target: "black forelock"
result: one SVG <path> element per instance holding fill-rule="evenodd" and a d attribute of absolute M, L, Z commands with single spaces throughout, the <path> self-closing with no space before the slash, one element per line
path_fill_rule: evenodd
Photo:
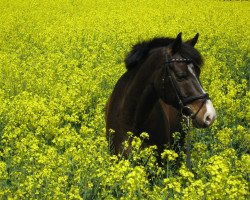
<path fill-rule="evenodd" d="M 125 62 L 127 70 L 130 70 L 138 66 L 147 56 L 150 50 L 154 49 L 155 48 L 167 46 L 173 42 L 174 42 L 175 38 L 165 38 L 162 37 L 158 38 L 154 38 L 150 40 L 146 41 L 140 42 L 133 46 L 131 51 L 128 54 L 125 59 Z M 198 51 L 191 46 L 185 43 L 182 43 L 181 50 L 180 48 L 179 52 L 182 56 L 191 60 L 198 66 L 200 66 L 204 63 L 202 57 Z"/>

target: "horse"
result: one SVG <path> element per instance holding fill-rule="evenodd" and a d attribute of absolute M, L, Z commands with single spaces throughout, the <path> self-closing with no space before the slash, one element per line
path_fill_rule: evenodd
<path fill-rule="evenodd" d="M 182 33 L 179 33 L 176 38 L 162 37 L 154 38 L 150 40 L 137 43 L 128 54 L 125 59 L 126 71 L 117 82 L 107 103 L 105 112 L 106 132 L 107 139 L 110 140 L 110 147 L 114 154 L 123 154 L 126 158 L 131 152 L 131 144 L 125 149 L 123 143 L 129 139 L 127 132 L 132 132 L 135 136 L 139 136 L 143 132 L 149 133 L 149 139 L 145 142 L 145 146 L 156 145 L 158 150 L 159 156 L 166 146 L 174 144 L 173 133 L 178 132 L 183 132 L 182 123 L 181 123 L 183 116 L 189 116 L 195 128 L 206 128 L 212 125 L 216 117 L 216 112 L 210 99 L 208 93 L 206 93 L 202 87 L 199 77 L 204 62 L 202 57 L 198 50 L 194 48 L 198 40 L 199 34 L 197 33 L 193 38 L 183 42 L 182 39 Z M 180 145 L 184 147 L 184 142 L 185 134 L 181 134 Z"/>

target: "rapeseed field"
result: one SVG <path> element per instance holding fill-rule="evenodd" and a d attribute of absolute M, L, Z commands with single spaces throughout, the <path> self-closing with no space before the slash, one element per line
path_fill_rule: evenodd
<path fill-rule="evenodd" d="M 250 199 L 249 189 L 250 175 L 250 135 L 249 131 L 250 113 L 250 64 L 249 60 L 250 22 L 249 1 L 175 0 L 109 0 L 105 1 L 97 0 L 0 0 L 0 199 L 118 199 L 124 200 L 141 199 L 198 199 Z M 199 130 L 191 128 L 191 149 L 193 170 L 189 171 L 185 165 L 185 153 L 179 155 L 171 149 L 166 149 L 162 156 L 166 161 L 164 166 L 158 166 L 155 157 L 155 147 L 140 149 L 141 142 L 147 139 L 147 133 L 133 139 L 133 153 L 129 160 L 110 155 L 105 135 L 104 107 L 117 79 L 125 72 L 124 58 L 134 44 L 140 41 L 159 36 L 174 37 L 181 31 L 185 40 L 192 38 L 198 31 L 200 35 L 197 47 L 206 60 L 201 76 L 203 86 L 210 95 L 217 112 L 218 116 L 212 128 Z M 177 157 L 184 158 L 180 168 L 174 167 Z"/>

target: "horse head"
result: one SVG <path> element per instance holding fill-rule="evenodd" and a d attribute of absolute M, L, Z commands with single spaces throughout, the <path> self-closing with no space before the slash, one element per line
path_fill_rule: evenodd
<path fill-rule="evenodd" d="M 160 76 L 155 81 L 158 88 L 158 92 L 161 99 L 167 103 L 172 105 L 181 111 L 185 115 L 191 117 L 193 122 L 194 126 L 198 128 L 205 128 L 211 126 L 214 121 L 216 117 L 216 112 L 210 99 L 208 94 L 204 90 L 201 84 L 200 77 L 199 79 L 201 67 L 203 65 L 203 61 L 201 56 L 197 50 L 194 47 L 198 40 L 199 34 L 197 33 L 195 37 L 185 42 L 182 42 L 181 33 L 179 33 L 175 40 L 170 44 L 167 47 L 163 47 L 163 63 L 160 72 Z"/>

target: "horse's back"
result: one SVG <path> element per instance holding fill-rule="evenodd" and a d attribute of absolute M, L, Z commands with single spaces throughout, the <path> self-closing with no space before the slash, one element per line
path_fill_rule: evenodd
<path fill-rule="evenodd" d="M 110 129 L 114 129 L 120 125 L 118 124 L 122 124 L 123 119 L 123 114 L 126 108 L 124 108 L 124 104 L 126 96 L 126 94 L 130 84 L 133 77 L 133 74 L 130 72 L 128 71 L 122 75 L 117 82 L 115 86 L 111 95 L 110 96 L 108 101 L 106 105 L 106 117 L 105 115 L 106 123 L 106 128 Z"/>

